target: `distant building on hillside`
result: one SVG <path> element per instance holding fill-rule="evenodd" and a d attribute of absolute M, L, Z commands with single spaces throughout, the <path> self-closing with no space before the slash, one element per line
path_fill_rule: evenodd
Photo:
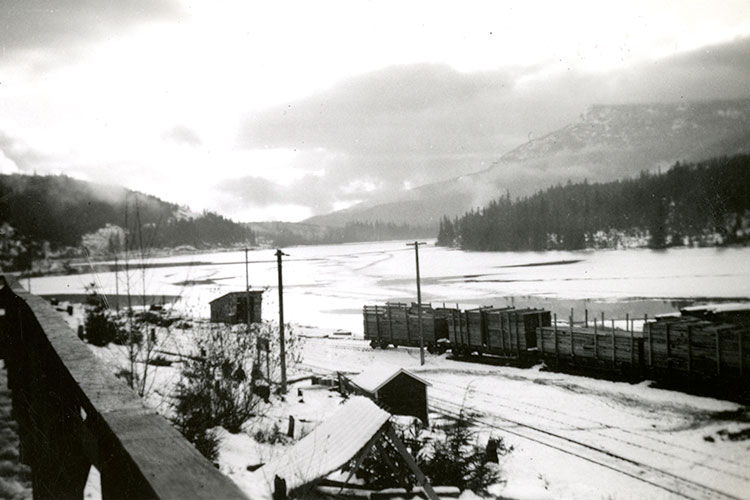
<path fill-rule="evenodd" d="M 249 317 L 250 323 L 258 323 L 262 321 L 262 290 L 251 290 L 247 292 L 231 292 L 217 298 L 210 302 L 210 321 L 214 323 L 240 324 L 248 322 L 248 307 L 250 312 Z"/>

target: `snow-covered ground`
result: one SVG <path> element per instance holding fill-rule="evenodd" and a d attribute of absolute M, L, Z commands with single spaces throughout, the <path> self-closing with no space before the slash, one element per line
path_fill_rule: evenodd
<path fill-rule="evenodd" d="M 485 439 L 491 435 L 501 437 L 515 448 L 503 465 L 506 494 L 511 497 L 545 492 L 547 498 L 583 499 L 750 498 L 750 441 L 730 441 L 726 434 L 750 428 L 750 417 L 738 404 L 649 387 L 647 383 L 633 385 L 530 369 L 488 366 L 450 360 L 442 356 L 428 355 L 426 365 L 419 366 L 418 350 L 411 348 L 372 350 L 362 341 L 334 339 L 308 339 L 302 367 L 314 371 L 339 370 L 357 372 L 375 362 L 384 362 L 409 367 L 432 384 L 428 391 L 432 412 L 455 414 L 461 409 L 470 416 Z"/>
<path fill-rule="evenodd" d="M 647 383 L 633 385 L 528 369 L 470 364 L 428 354 L 426 366 L 420 368 L 418 350 L 407 348 L 374 351 L 356 336 L 362 331 L 361 306 L 391 300 L 414 301 L 414 253 L 401 242 L 290 248 L 284 266 L 285 316 L 290 322 L 315 328 L 298 328 L 299 332 L 316 333 L 345 329 L 356 334 L 351 339 L 306 338 L 301 372 L 359 371 L 374 362 L 383 361 L 412 368 L 432 383 L 428 393 L 433 413 L 453 415 L 461 409 L 472 418 L 483 440 L 494 434 L 515 447 L 502 466 L 507 483 L 497 488 L 510 498 L 620 499 L 667 498 L 750 498 L 750 440 L 731 440 L 733 434 L 750 428 L 750 416 L 737 404 L 648 387 Z M 750 299 L 750 248 L 521 253 L 472 253 L 428 246 L 420 248 L 423 300 L 467 306 L 527 301 L 550 308 L 588 307 L 593 315 L 607 309 L 607 320 L 669 311 L 694 299 Z M 177 309 L 206 318 L 208 301 L 226 292 L 245 287 L 243 252 L 153 259 L 150 264 L 180 262 L 182 266 L 153 268 L 131 275 L 134 293 L 140 294 L 144 276 L 148 295 L 180 295 Z M 222 469 L 250 493 L 256 478 L 246 467 L 263 461 L 276 450 L 252 438 L 257 429 L 247 429 L 248 433 L 224 436 L 219 462 Z M 337 407 L 336 399 L 323 392 L 297 399 L 294 392 L 285 403 L 274 407 L 265 422 L 257 422 L 265 431 L 276 422 L 283 431 L 289 414 L 311 426 Z M 83 293 L 83 286 L 93 281 L 106 293 L 115 292 L 114 273 L 32 279 L 32 292 L 39 294 Z M 276 260 L 271 251 L 251 252 L 250 283 L 255 287 L 271 287 L 264 303 L 264 317 L 276 317 Z M 158 368 L 150 403 L 165 411 L 164 401 L 179 374 L 176 368 Z M 112 364 L 122 355 L 113 349 L 97 351 Z M 173 349 L 183 349 L 183 339 L 175 338 Z M 124 290 L 124 278 L 120 272 L 120 292 Z"/>

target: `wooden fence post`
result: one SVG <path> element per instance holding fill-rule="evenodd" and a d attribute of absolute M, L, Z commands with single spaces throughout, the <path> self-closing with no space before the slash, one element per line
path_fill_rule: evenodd
<path fill-rule="evenodd" d="M 571 358 L 575 358 L 574 341 L 574 336 L 572 324 L 572 316 L 569 320 L 569 331 L 571 342 Z"/>
<path fill-rule="evenodd" d="M 559 363 L 559 351 L 558 342 L 557 321 L 557 317 L 556 312 L 553 316 L 553 329 L 554 343 L 555 355 L 556 363 L 560 364 Z"/>
<path fill-rule="evenodd" d="M 377 342 L 379 346 L 381 343 L 380 325 L 380 321 L 378 307 L 376 304 L 375 309 L 376 324 L 377 338 Z"/>
<path fill-rule="evenodd" d="M 671 369 L 671 347 L 670 342 L 671 344 L 670 331 L 670 325 L 668 322 L 666 325 L 666 344 L 667 366 L 667 370 Z"/>
<path fill-rule="evenodd" d="M 647 313 L 644 317 L 644 327 L 647 331 L 648 343 L 648 362 L 650 368 L 653 364 L 652 355 L 652 336 L 651 327 L 648 321 L 648 317 Z"/>
<path fill-rule="evenodd" d="M 598 345 L 598 336 L 596 326 L 596 318 L 594 318 L 594 322 L 595 326 L 594 331 L 594 349 L 595 359 L 598 363 L 599 358 L 598 353 L 599 352 Z"/>

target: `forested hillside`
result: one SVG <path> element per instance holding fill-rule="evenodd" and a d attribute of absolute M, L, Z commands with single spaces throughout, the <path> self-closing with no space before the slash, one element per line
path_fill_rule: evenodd
<path fill-rule="evenodd" d="M 452 220 L 444 216 L 439 227 L 438 244 L 473 250 L 491 250 L 500 251 L 599 248 L 616 248 L 624 246 L 649 246 L 653 248 L 680 245 L 715 245 L 739 243 L 747 244 L 750 240 L 750 156 L 743 154 L 687 164 L 676 164 L 665 173 L 656 174 L 642 173 L 639 177 L 604 183 L 581 183 L 556 186 L 513 201 L 507 193 L 481 210 L 474 210 Z"/>
<path fill-rule="evenodd" d="M 80 247 L 84 240 L 95 246 L 97 238 L 110 238 L 112 251 L 121 250 L 126 241 L 130 247 L 149 248 L 168 248 L 184 245 L 199 247 L 247 243 L 254 244 L 254 234 L 246 226 L 209 212 L 196 216 L 188 215 L 176 205 L 152 196 L 118 187 L 100 185 L 78 180 L 65 176 L 48 176 L 0 175 L 0 243 L 3 256 L 1 266 L 7 269 L 27 269 L 29 258 L 38 258 L 43 249 L 58 251 L 65 248 Z"/>
<path fill-rule="evenodd" d="M 327 227 L 309 224 L 288 224 L 277 226 L 273 232 L 267 235 L 268 239 L 276 246 L 331 244 L 338 244 L 354 242 L 381 241 L 431 237 L 434 235 L 435 225 L 411 225 L 377 221 L 373 222 L 351 221 L 340 227 Z M 310 228 L 315 228 L 311 232 Z"/>

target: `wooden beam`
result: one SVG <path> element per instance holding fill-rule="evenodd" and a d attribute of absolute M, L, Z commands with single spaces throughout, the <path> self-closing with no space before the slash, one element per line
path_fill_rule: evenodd
<path fill-rule="evenodd" d="M 438 496 L 432 487 L 429 481 L 422 472 L 418 465 L 410 454 L 393 429 L 389 424 L 386 424 L 386 435 L 388 436 L 389 440 L 395 447 L 408 466 L 416 476 L 418 484 L 423 487 L 426 494 L 429 500 L 440 500 Z"/>

